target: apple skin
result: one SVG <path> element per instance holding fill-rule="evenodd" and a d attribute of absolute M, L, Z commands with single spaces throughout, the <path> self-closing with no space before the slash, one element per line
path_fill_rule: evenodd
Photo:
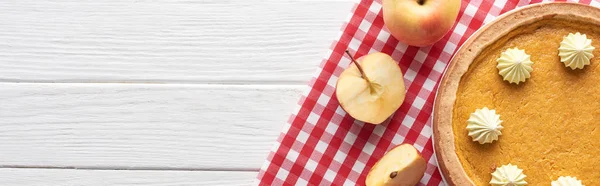
<path fill-rule="evenodd" d="M 375 124 L 380 124 L 390 117 L 401 105 L 404 101 L 406 90 L 404 83 L 403 75 L 401 69 L 391 56 L 380 52 L 374 52 L 361 57 L 356 60 L 362 67 L 365 71 L 367 77 L 375 84 L 379 85 L 375 94 L 370 94 L 368 90 L 369 84 L 366 80 L 362 78 L 357 66 L 353 63 L 345 70 L 340 75 L 336 85 L 336 91 L 335 93 L 341 108 L 355 119 L 368 123 Z"/>
<path fill-rule="evenodd" d="M 382 5 L 384 22 L 393 37 L 404 43 L 409 45 L 421 47 L 428 46 L 440 40 L 453 26 L 461 6 L 461 0 L 422 0 L 423 4 L 419 4 L 419 0 L 383 0 Z"/>

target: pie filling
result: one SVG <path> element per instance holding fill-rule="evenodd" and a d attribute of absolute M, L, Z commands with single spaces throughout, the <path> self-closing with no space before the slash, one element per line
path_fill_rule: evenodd
<path fill-rule="evenodd" d="M 467 174 L 476 185 L 488 185 L 496 168 L 509 163 L 523 169 L 528 185 L 547 185 L 562 176 L 575 176 L 586 185 L 600 185 L 600 102 L 600 30 L 600 26 L 578 21 L 555 18 L 548 18 L 515 29 L 482 50 L 462 77 L 458 89 L 452 119 L 456 153 Z M 472 140 L 466 129 L 469 117 L 476 110 L 485 107 L 496 110 L 501 116 L 503 130 L 498 140 L 491 143 L 481 144 Z M 503 51 L 512 48 L 518 48 L 526 51 L 533 63 L 531 77 L 524 82 L 517 84 L 507 82 L 498 74 L 497 61 Z M 573 70 L 562 63 L 558 50 L 564 37 L 571 33 L 585 34 L 595 48 L 589 65 L 582 69 Z"/>

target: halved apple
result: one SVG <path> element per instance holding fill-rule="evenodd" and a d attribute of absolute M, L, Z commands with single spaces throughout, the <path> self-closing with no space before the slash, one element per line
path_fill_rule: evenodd
<path fill-rule="evenodd" d="M 379 160 L 376 163 L 369 172 L 366 178 L 366 186 L 414 186 L 420 181 L 423 176 L 427 166 L 427 163 L 417 150 L 411 144 L 402 144 L 395 147 L 389 151 Z"/>
<path fill-rule="evenodd" d="M 400 106 L 403 103 L 406 93 L 402 71 L 392 57 L 386 54 L 378 52 L 369 54 L 355 60 L 350 53 L 346 51 L 353 63 L 345 70 L 341 74 L 337 82 L 336 89 L 336 96 L 342 108 L 355 119 L 365 122 L 375 124 L 380 124 L 393 114 Z"/>

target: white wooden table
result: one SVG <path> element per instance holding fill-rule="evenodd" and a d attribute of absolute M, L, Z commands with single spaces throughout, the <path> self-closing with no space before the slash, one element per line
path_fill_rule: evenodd
<path fill-rule="evenodd" d="M 338 36 L 341 24 L 347 17 L 355 0 L 196 0 L 121 0 L 99 1 L 63 0 L 55 1 L 20 0 L 0 2 L 0 185 L 252 185 L 260 167 L 315 69 L 327 52 L 332 40 Z"/>

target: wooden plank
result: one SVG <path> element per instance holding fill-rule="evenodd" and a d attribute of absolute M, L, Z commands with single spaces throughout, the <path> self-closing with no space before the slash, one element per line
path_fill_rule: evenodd
<path fill-rule="evenodd" d="M 9 82 L 118 82 L 207 83 L 246 84 L 257 82 L 282 82 L 297 84 L 307 81 L 323 58 L 329 52 L 328 48 L 351 9 L 355 0 L 302 1 L 298 0 L 280 1 L 247 0 L 227 1 L 218 0 L 188 1 L 124 1 L 120 0 L 94 1 L 67 0 L 63 1 L 16 1 L 9 3 L 0 3 L 0 81 Z"/>
<path fill-rule="evenodd" d="M 129 169 L 133 168 L 237 170 L 258 170 L 276 139 L 283 125 L 287 120 L 305 86 L 295 85 L 206 85 L 172 84 L 163 85 L 153 84 L 95 84 L 83 83 L 79 84 L 67 83 L 63 84 L 41 83 L 0 83 L 0 167 L 57 167 Z"/>
<path fill-rule="evenodd" d="M 62 169 L 28 169 L 2 168 L 0 171 L 0 182 L 4 186 L 48 185 L 65 186 L 85 185 L 86 186 L 132 186 L 136 185 L 153 186 L 183 186 L 214 185 L 233 185 L 237 186 L 246 185 L 253 185 L 256 179 L 257 172 L 247 171 L 146 171 L 138 170 L 134 171 L 130 170 L 84 170 Z"/>

